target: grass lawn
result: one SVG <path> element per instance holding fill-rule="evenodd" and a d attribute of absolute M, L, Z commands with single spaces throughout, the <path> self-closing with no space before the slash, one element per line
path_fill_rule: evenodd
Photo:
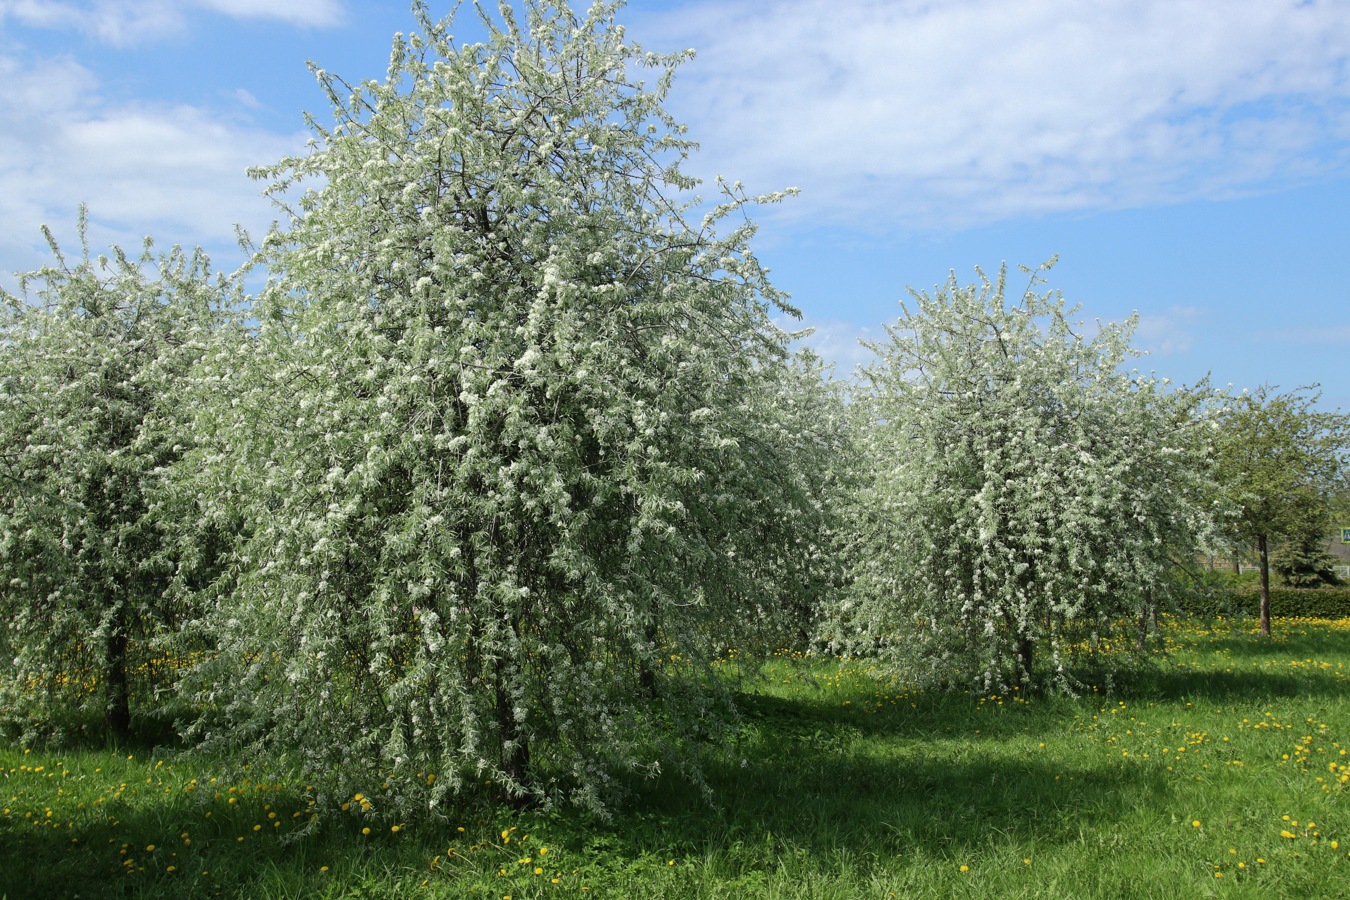
<path fill-rule="evenodd" d="M 306 837 L 287 840 L 308 817 L 305 785 L 214 779 L 209 765 L 145 751 L 47 753 L 0 746 L 0 896 L 27 897 L 608 897 L 793 898 L 982 897 L 1350 897 L 1350 621 L 1277 620 L 1275 640 L 1265 643 L 1244 626 L 1168 624 L 1169 660 L 1122 695 L 1080 698 L 982 698 L 916 693 L 877 677 L 865 664 L 821 659 L 777 661 L 744 701 L 746 720 L 733 757 L 710 763 L 711 804 L 673 776 L 649 783 L 608 823 L 571 812 L 511 813 L 484 807 L 436 827 L 386 821 L 354 799 L 350 815 Z"/>

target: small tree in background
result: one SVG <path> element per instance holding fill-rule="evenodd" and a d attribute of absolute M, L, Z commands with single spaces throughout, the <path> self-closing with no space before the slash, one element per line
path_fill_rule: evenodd
<path fill-rule="evenodd" d="M 135 671 L 155 673 L 151 645 L 189 616 L 173 583 L 196 565 L 197 551 L 187 547 L 195 529 L 177 516 L 164 488 L 166 473 L 191 445 L 181 390 L 192 367 L 218 335 L 222 309 L 238 299 L 238 284 L 212 276 L 206 256 L 174 249 L 156 258 L 147 239 L 143 256 L 135 260 L 114 247 L 112 259 L 89 257 L 82 209 L 79 229 L 83 257 L 72 266 L 47 232 L 56 263 L 20 277 L 20 296 L 0 292 L 4 317 L 0 324 L 0 579 L 0 713 L 5 725 L 28 735 L 82 726 L 86 712 L 102 718 L 107 739 L 120 742 L 129 736 L 136 699 L 145 713 L 160 701 L 153 690 L 169 686 L 171 678 L 157 684 Z"/>
<path fill-rule="evenodd" d="M 790 598 L 807 589 L 819 517 L 813 478 L 825 443 L 800 430 L 802 417 L 780 404 L 788 339 L 768 318 L 789 308 L 748 249 L 747 197 L 729 185 L 722 204 L 694 223 L 674 198 L 693 186 L 678 165 L 693 146 L 661 107 L 680 56 L 655 56 L 626 41 L 613 3 L 597 2 L 581 17 L 563 3 L 528 0 L 519 21 L 508 4 L 483 19 L 487 41 L 457 48 L 449 28 L 417 4 L 418 33 L 395 39 L 387 81 L 353 86 L 318 70 L 334 109 L 332 128 L 316 125 L 313 152 L 260 172 L 280 199 L 298 182 L 314 182 L 262 253 L 274 281 L 258 309 L 259 330 L 245 367 L 209 377 L 223 401 L 202 405 L 198 494 L 244 516 L 249 534 L 215 615 L 203 625 L 222 650 L 199 674 L 203 734 L 217 742 L 292 760 L 313 774 L 334 804 L 359 790 L 409 814 L 439 808 L 447 795 L 491 780 L 513 803 L 552 798 L 599 806 L 618 772 L 692 760 L 680 747 L 725 726 L 726 685 L 711 667 L 729 651 L 778 646 L 797 626 Z"/>
<path fill-rule="evenodd" d="M 1124 371 L 1133 323 L 1098 326 L 1090 337 L 1074 324 L 1060 294 L 1036 291 L 1047 265 L 1035 273 L 1020 299 L 1006 297 L 1006 266 L 996 280 L 963 287 L 953 278 L 934 295 L 918 292 L 876 351 L 881 360 L 866 372 L 871 393 L 863 399 L 871 428 L 865 471 L 872 473 L 854 506 L 854 584 L 840 612 L 852 647 L 881 653 L 926 680 L 990 692 L 1028 683 L 1038 674 L 1072 689 L 1074 663 L 1135 643 L 1124 630 L 1166 598 L 1175 561 L 1191 561 L 1212 518 L 1205 487 L 1209 474 L 1192 393 L 1173 390 L 1151 377 Z"/>
<path fill-rule="evenodd" d="M 1281 393 L 1267 385 L 1231 398 L 1220 417 L 1216 441 L 1220 476 L 1225 495 L 1237 511 L 1231 530 L 1234 538 L 1256 549 L 1260 574 L 1260 625 L 1263 635 L 1271 634 L 1269 580 L 1271 543 L 1284 540 L 1296 547 L 1301 543 L 1321 543 L 1311 532 L 1325 532 L 1329 522 L 1332 498 L 1345 486 L 1347 452 L 1350 448 L 1350 415 L 1317 410 L 1316 405 L 1320 395 L 1305 388 Z"/>

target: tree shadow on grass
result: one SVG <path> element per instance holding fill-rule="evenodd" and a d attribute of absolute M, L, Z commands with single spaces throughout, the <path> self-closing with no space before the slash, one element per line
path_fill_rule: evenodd
<path fill-rule="evenodd" d="M 1322 628 L 1306 629 L 1298 625 L 1275 620 L 1272 626 L 1273 636 L 1269 639 L 1249 632 L 1256 625 L 1250 622 L 1247 628 L 1235 628 L 1229 636 L 1211 636 L 1206 643 L 1207 648 L 1235 660 L 1268 660 L 1346 658 L 1350 653 L 1350 632 Z"/>
<path fill-rule="evenodd" d="M 757 696 L 747 706 L 748 731 L 732 757 L 711 760 L 704 766 L 712 794 L 711 804 L 676 776 L 664 776 L 655 783 L 636 784 L 628 812 L 590 829 L 592 845 L 569 848 L 578 853 L 601 850 L 623 858 L 662 853 L 681 857 L 715 857 L 732 848 L 761 846 L 763 854 L 729 854 L 740 860 L 802 854 L 824 860 L 843 857 L 867 858 L 921 851 L 931 856 L 956 855 L 986 846 L 994 838 L 1043 846 L 1079 840 L 1084 830 L 1111 830 L 1112 823 L 1136 814 L 1141 805 L 1165 815 L 1171 791 L 1165 774 L 1145 768 L 1065 766 L 1049 756 L 1009 755 L 1005 743 L 1009 732 L 1022 733 L 1018 711 L 982 718 L 980 728 L 919 736 L 898 732 L 888 717 L 851 714 L 809 701 Z"/>
<path fill-rule="evenodd" d="M 338 876 L 344 869 L 359 885 L 367 871 L 426 870 L 434 845 L 444 850 L 444 839 L 438 834 L 421 841 L 396 839 L 385 824 L 362 836 L 362 820 L 337 821 L 306 835 L 294 834 L 304 823 L 305 800 L 293 789 L 247 791 L 238 802 L 185 800 L 178 788 L 158 806 L 141 797 L 131 809 L 113 800 L 71 823 L 39 821 L 41 817 L 0 819 L 0 898 L 136 897 L 141 898 L 365 896 L 350 893 L 353 879 Z"/>
<path fill-rule="evenodd" d="M 1279 697 L 1341 698 L 1347 694 L 1346 678 L 1312 670 L 1294 673 L 1237 671 L 1170 670 L 1156 673 L 1130 691 L 1134 697 L 1167 701 L 1198 699 L 1220 703 L 1260 702 Z"/>

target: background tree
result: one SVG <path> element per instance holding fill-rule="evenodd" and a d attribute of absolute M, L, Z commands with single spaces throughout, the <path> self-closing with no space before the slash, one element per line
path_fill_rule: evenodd
<path fill-rule="evenodd" d="M 259 172 L 282 202 L 299 182 L 313 182 L 262 253 L 274 281 L 258 307 L 259 328 L 245 366 L 216 376 L 224 402 L 202 405 L 199 493 L 244 516 L 248 538 L 208 629 L 222 650 L 198 675 L 210 738 L 286 757 L 314 773 L 334 804 L 361 790 L 410 815 L 438 808 L 448 794 L 491 780 L 511 799 L 563 798 L 598 806 L 618 772 L 692 760 L 683 743 L 724 727 L 727 691 L 711 666 L 731 649 L 771 646 L 793 623 L 786 599 L 806 577 L 796 547 L 818 527 L 811 483 L 775 398 L 784 380 L 787 336 L 771 325 L 769 313 L 792 312 L 749 250 L 748 200 L 735 185 L 698 223 L 673 198 L 694 187 L 678 166 L 693 146 L 661 106 L 681 54 L 659 57 L 625 41 L 615 3 L 598 2 L 579 17 L 563 3 L 535 0 L 482 17 L 488 40 L 456 48 L 449 28 L 417 4 L 418 33 L 395 39 L 386 81 L 352 86 L 319 69 L 336 121 L 315 131 L 312 153 Z M 735 216 L 725 237 L 715 226 Z"/>
<path fill-rule="evenodd" d="M 854 648 L 880 652 L 925 680 L 989 691 L 1030 683 L 1037 671 L 1072 689 L 1074 664 L 1092 660 L 1105 645 L 1129 646 L 1126 623 L 1167 598 L 1175 561 L 1191 559 L 1211 515 L 1202 497 L 1208 471 L 1193 412 L 1196 396 L 1124 369 L 1133 323 L 1097 326 L 1091 338 L 1076 326 L 1058 292 L 1037 293 L 1045 267 L 1035 272 L 1020 299 L 1006 299 L 1006 266 L 996 280 L 963 287 L 954 277 L 934 295 L 915 292 L 866 375 L 869 388 L 863 399 L 871 427 L 865 470 L 871 473 L 855 504 L 854 583 L 840 615 Z"/>
<path fill-rule="evenodd" d="M 1271 635 L 1269 581 L 1271 542 L 1309 540 L 1309 532 L 1327 530 L 1333 495 L 1344 488 L 1347 452 L 1350 448 L 1350 415 L 1317 410 L 1318 393 L 1306 388 L 1280 393 L 1268 385 L 1233 396 L 1219 418 L 1215 441 L 1223 492 L 1237 511 L 1231 530 L 1235 538 L 1256 549 L 1260 574 L 1260 625 L 1263 635 Z"/>
<path fill-rule="evenodd" d="M 81 210 L 82 259 L 71 265 L 47 232 L 56 263 L 20 277 L 20 296 L 0 292 L 4 317 L 0 329 L 0 482 L 0 658 L 0 707 L 5 725 L 33 737 L 35 730 L 83 726 L 82 713 L 97 713 L 110 740 L 126 740 L 132 724 L 133 697 L 152 704 L 154 684 L 134 672 L 154 672 L 152 643 L 187 617 L 173 582 L 196 564 L 178 556 L 192 530 L 175 517 L 163 487 L 165 474 L 191 443 L 181 402 L 187 373 L 215 338 L 222 309 L 238 299 L 238 283 L 213 277 L 205 255 L 174 250 L 155 258 L 149 239 L 139 260 L 114 247 L 112 258 L 89 256 Z"/>

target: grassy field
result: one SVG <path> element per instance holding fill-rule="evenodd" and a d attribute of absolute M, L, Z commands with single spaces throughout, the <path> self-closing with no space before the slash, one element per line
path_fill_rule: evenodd
<path fill-rule="evenodd" d="M 149 752 L 32 752 L 0 747 L 0 896 L 25 897 L 555 897 L 848 898 L 871 897 L 1350 897 L 1350 622 L 1285 620 L 1265 643 L 1245 626 L 1168 624 L 1169 660 L 1121 695 L 1068 698 L 979 698 L 911 692 L 853 661 L 782 659 L 744 700 L 746 720 L 734 757 L 710 764 L 711 804 L 672 777 L 649 784 L 609 822 L 562 812 L 510 813 L 484 808 L 437 828 L 381 820 L 354 797 L 349 817 L 302 838 L 289 838 L 308 817 L 304 785 L 215 779 L 209 766 Z"/>

